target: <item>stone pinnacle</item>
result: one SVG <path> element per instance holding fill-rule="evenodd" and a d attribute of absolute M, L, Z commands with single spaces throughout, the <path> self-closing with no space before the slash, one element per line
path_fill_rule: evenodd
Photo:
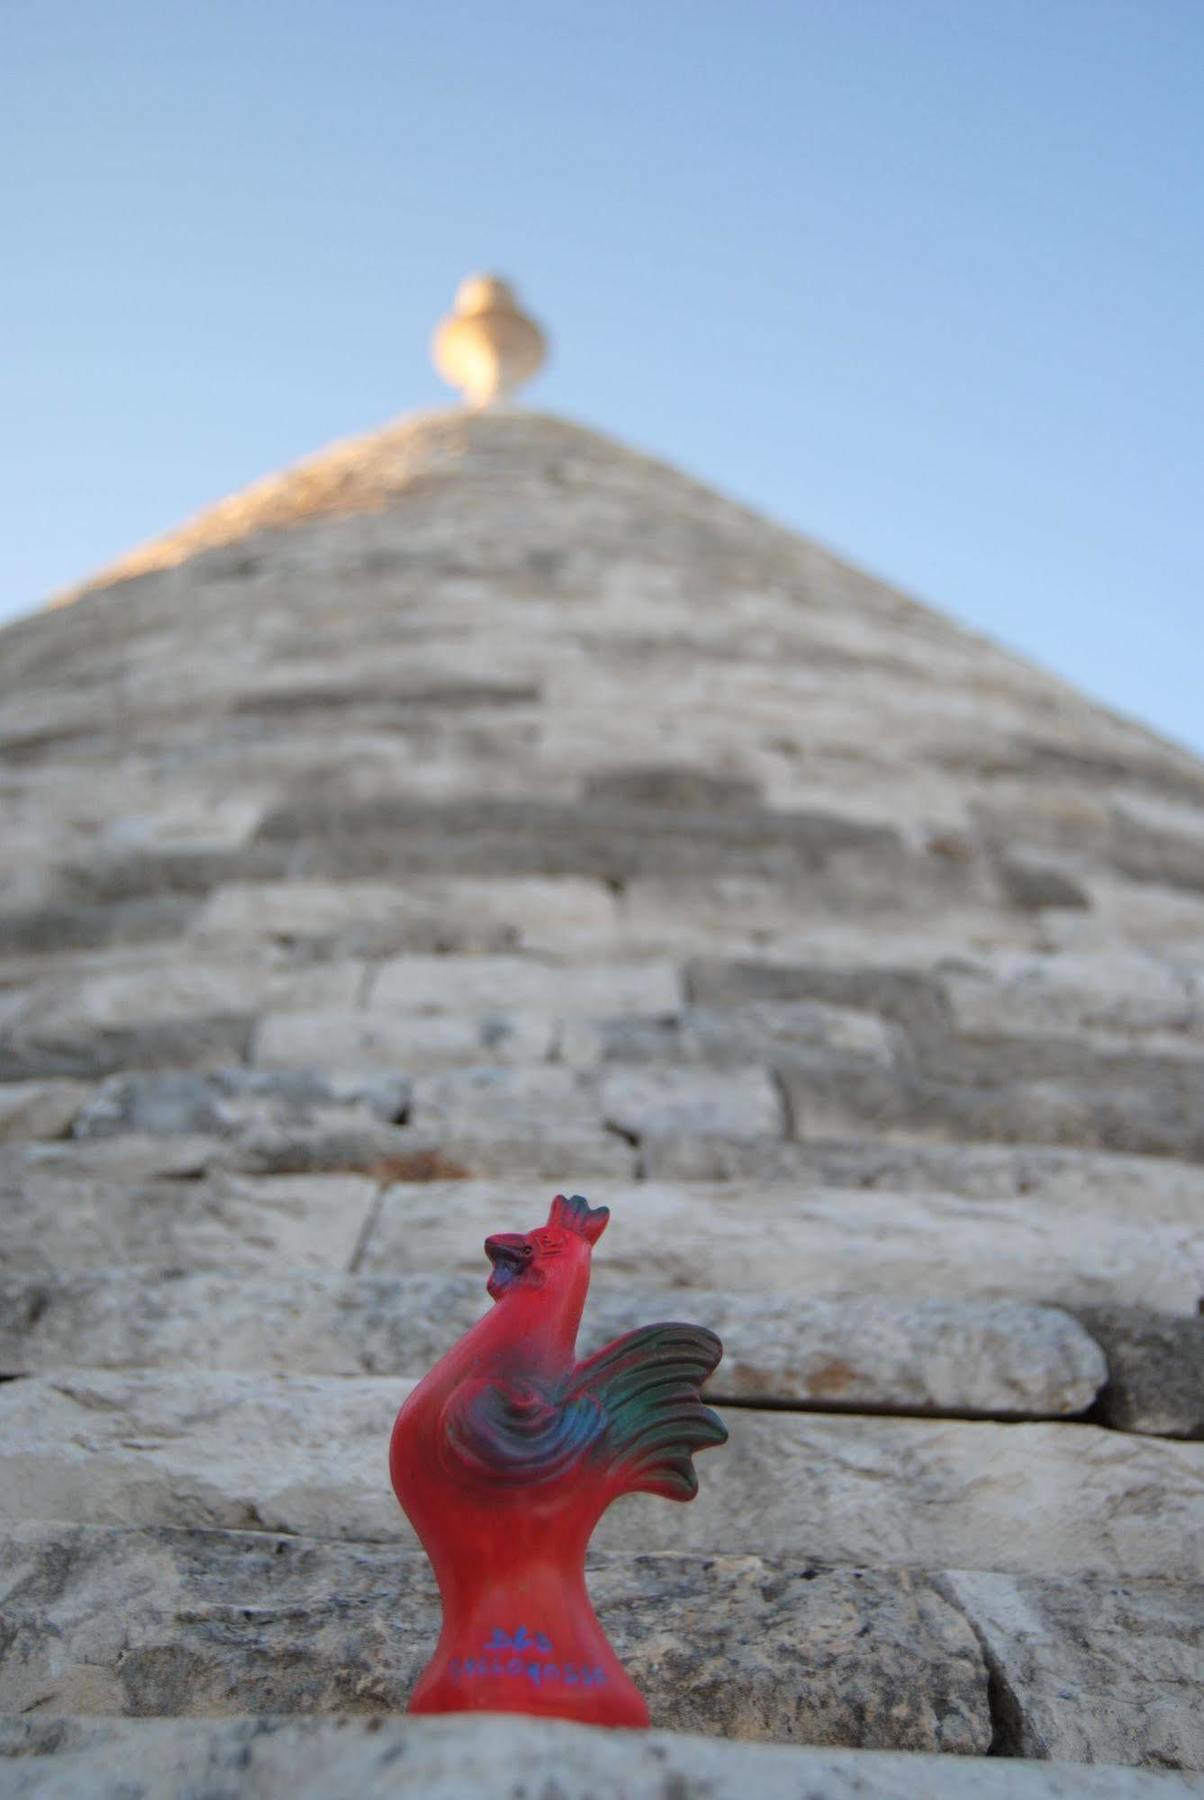
<path fill-rule="evenodd" d="M 452 314 L 440 322 L 433 337 L 432 356 L 436 369 L 445 381 L 461 391 L 469 407 L 484 407 L 513 393 L 539 370 L 546 356 L 546 340 L 539 324 L 522 310 L 507 282 L 492 275 L 474 275 L 462 282 L 456 294 Z"/>

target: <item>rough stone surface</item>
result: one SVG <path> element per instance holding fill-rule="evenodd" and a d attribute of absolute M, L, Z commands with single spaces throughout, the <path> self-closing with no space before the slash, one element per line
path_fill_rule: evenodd
<path fill-rule="evenodd" d="M 0 1174 L 0 1262 L 7 1271 L 85 1270 L 132 1263 L 161 1267 L 268 1272 L 281 1267 L 347 1269 L 370 1217 L 377 1187 L 365 1178 L 346 1176 L 282 1176 L 264 1180 L 225 1173 L 198 1177 L 197 1163 L 188 1155 L 178 1173 L 132 1182 L 122 1174 L 83 1181 L 69 1173 L 25 1173 L 16 1182 Z"/>
<path fill-rule="evenodd" d="M 973 1416 L 1063 1417 L 1091 1407 L 1108 1373 L 1102 1352 L 1087 1331 L 1062 1311 L 1000 1303 L 878 1299 L 796 1300 L 779 1294 L 731 1295 L 710 1291 L 642 1288 L 601 1293 L 591 1302 L 581 1342 L 583 1353 L 654 1317 L 706 1318 L 722 1337 L 725 1357 L 711 1385 L 723 1397 L 832 1407 Z M 243 1370 L 288 1373 L 422 1375 L 488 1307 L 480 1278 L 413 1274 L 397 1277 L 294 1274 L 274 1279 L 140 1269 L 0 1280 L 0 1373 L 24 1373 L 61 1367 Z"/>
<path fill-rule="evenodd" d="M 439 1606 L 432 1572 L 420 1553 L 387 1546 L 215 1531 L 151 1532 L 46 1525 L 19 1528 L 2 1539 L 9 1635 L 0 1666 L 0 1710 L 179 1715 L 233 1712 L 399 1711 L 438 1634 Z M 983 1752 L 991 1741 L 986 1672 L 974 1633 L 928 1577 L 907 1572 L 837 1569 L 751 1557 L 600 1556 L 591 1565 L 590 1588 L 604 1625 L 648 1697 L 655 1724 L 738 1737 L 900 1749 Z"/>
<path fill-rule="evenodd" d="M 128 1132 L 153 1135 L 211 1134 L 228 1137 L 252 1125 L 265 1128 L 308 1125 L 345 1110 L 388 1123 L 408 1113 L 410 1088 L 405 1078 L 337 1075 L 333 1077 L 306 1068 L 280 1073 L 226 1068 L 206 1074 L 176 1071 L 116 1076 L 106 1081 L 76 1112 L 71 1131 L 76 1138 L 106 1137 Z"/>
<path fill-rule="evenodd" d="M 0 1085 L 0 1141 L 31 1139 L 52 1139 L 66 1135 L 92 1090 L 85 1084 L 64 1080 L 49 1079 Z"/>
<path fill-rule="evenodd" d="M 528 958 L 484 956 L 457 958 L 408 956 L 383 964 L 372 985 L 370 1007 L 395 1013 L 528 1012 L 552 1015 L 623 1013 L 644 1016 L 676 1011 L 682 997 L 676 970 L 664 963 L 622 965 L 618 963 L 553 965 Z"/>
<path fill-rule="evenodd" d="M 1083 1317 L 1105 1352 L 1109 1378 L 1101 1398 L 1101 1417 L 1118 1430 L 1149 1433 L 1191 1439 L 1204 1439 L 1204 1316 L 1177 1317 L 1140 1308 L 1091 1308 Z"/>
<path fill-rule="evenodd" d="M 0 1044 L 0 1081 L 22 1083 L 49 1077 L 95 1079 L 123 1069 L 195 1069 L 240 1062 L 248 1051 L 254 1024 L 252 1015 L 238 1012 L 146 1022 L 81 1031 L 43 1021 L 27 1028 L 23 1024 Z"/>
<path fill-rule="evenodd" d="M 764 1070 L 711 1072 L 665 1069 L 620 1071 L 607 1076 L 601 1084 L 601 1102 L 605 1121 L 623 1135 L 638 1141 L 651 1132 L 666 1135 L 705 1132 L 739 1140 L 783 1135 L 782 1101 L 773 1083 Z"/>
<path fill-rule="evenodd" d="M 465 1793 L 487 1793 L 501 1800 L 523 1800 L 552 1783 L 565 1800 L 652 1800 L 699 1795 L 709 1800 L 746 1800 L 749 1794 L 780 1800 L 961 1800 L 1175 1800 L 1204 1791 L 1201 1781 L 1176 1773 L 979 1759 L 970 1765 L 963 1757 L 718 1743 L 709 1738 L 666 1733 L 598 1732 L 585 1727 L 495 1716 L 479 1718 L 389 1720 L 256 1718 L 221 1720 L 65 1721 L 49 1717 L 0 1723 L 0 1755 L 7 1755 L 6 1791 L 19 1799 L 70 1800 L 84 1788 L 108 1800 L 148 1800 L 152 1794 L 213 1792 L 218 1782 L 258 1800 L 285 1792 L 318 1800 L 332 1793 L 354 1793 L 368 1800 L 410 1794 L 429 1800 L 460 1800 Z"/>
<path fill-rule="evenodd" d="M 363 966 L 354 962 L 291 965 L 237 960 L 207 963 L 196 957 L 182 959 L 159 957 L 146 968 L 129 967 L 91 976 L 56 993 L 52 984 L 44 993 L 32 990 L 16 1024 L 22 1032 L 45 1038 L 63 1039 L 109 1029 L 250 1011 L 282 1003 L 296 1007 L 349 1006 L 355 1002 L 363 981 Z"/>
<path fill-rule="evenodd" d="M 1006 1755 L 1203 1769 L 1204 1722 L 1199 1703 L 1204 1644 L 1204 1582 L 1178 1587 L 1156 1582 L 1118 1582 L 1089 1578 L 1036 1580 L 987 1572 L 960 1572 L 939 1578 L 938 1584 L 964 1611 L 980 1637 L 997 1689 L 995 1709 L 1001 1735 L 997 1748 Z"/>
<path fill-rule="evenodd" d="M 517 949 L 558 954 L 599 939 L 610 947 L 617 930 L 617 899 L 600 883 L 565 877 L 556 879 L 413 881 L 391 883 L 302 881 L 227 884 L 215 890 L 190 925 L 197 940 L 242 942 L 264 940 L 307 945 L 326 953 L 383 957 L 405 952 L 422 954 L 459 952 L 496 953 Z"/>
<path fill-rule="evenodd" d="M 610 1187 L 606 1195 L 614 1220 L 607 1237 L 607 1281 L 655 1281 L 666 1287 L 710 1287 L 729 1293 L 780 1290 L 817 1297 L 853 1294 L 927 1298 L 943 1295 L 1066 1305 L 1091 1304 L 1114 1296 L 1184 1312 L 1194 1308 L 1204 1270 L 1204 1227 L 1167 1225 L 1091 1215 L 1033 1200 L 986 1200 L 931 1193 L 770 1186 L 647 1182 Z M 477 1271 L 481 1242 L 490 1229 L 528 1227 L 533 1203 L 529 1185 L 495 1180 L 460 1184 L 401 1184 L 389 1190 L 364 1246 L 364 1271 L 395 1274 L 408 1269 Z M 562 1185 L 572 1187 L 575 1171 L 567 1155 L 561 1165 Z"/>
<path fill-rule="evenodd" d="M 419 1077 L 414 1084 L 410 1119 L 416 1130 L 442 1135 L 501 1135 L 558 1141 L 599 1131 L 603 1124 L 602 1109 L 590 1085 L 568 1070 L 557 1068 L 473 1067 Z"/>
<path fill-rule="evenodd" d="M 555 1040 L 555 1022 L 541 1015 L 490 1012 L 479 1015 L 429 1016 L 358 1012 L 269 1014 L 262 1022 L 251 1049 L 255 1063 L 269 1068 L 310 1068 L 316 1065 L 343 1070 L 379 1070 L 429 1073 L 435 1069 L 482 1065 L 541 1062 L 550 1056 Z"/>
<path fill-rule="evenodd" d="M 642 1146 L 642 1160 L 649 1178 L 691 1181 L 743 1181 L 763 1186 L 790 1184 L 805 1191 L 816 1186 L 858 1190 L 943 1193 L 967 1200 L 997 1201 L 1018 1198 L 1048 1203 L 1050 1208 L 1074 1210 L 1089 1220 L 1140 1219 L 1195 1228 L 1204 1223 L 1204 1169 L 1169 1159 L 1034 1145 L 885 1143 L 864 1138 L 823 1140 L 812 1143 L 737 1143 L 713 1137 L 649 1137 Z"/>
<path fill-rule="evenodd" d="M 603 1549 L 683 1550 L 708 1555 L 745 1551 L 751 1538 L 770 1556 L 807 1554 L 826 1561 L 884 1566 L 989 1568 L 1032 1573 L 1106 1572 L 1121 1576 L 1191 1579 L 1204 1555 L 1204 1447 L 1121 1435 L 1083 1425 L 975 1423 L 732 1411 L 730 1454 L 709 1458 L 699 1499 L 679 1509 L 642 1495 L 625 1497 L 604 1516 L 594 1541 Z M 377 1379 L 64 1371 L 0 1386 L 0 1518 L 262 1529 L 384 1541 L 409 1539 L 392 1495 L 380 1480 L 380 1457 L 406 1383 Z"/>

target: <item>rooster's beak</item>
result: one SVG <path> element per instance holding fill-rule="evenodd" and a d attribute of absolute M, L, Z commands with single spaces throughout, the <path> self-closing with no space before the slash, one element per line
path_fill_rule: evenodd
<path fill-rule="evenodd" d="M 495 1298 L 512 1284 L 533 1259 L 533 1249 L 528 1240 L 519 1234 L 497 1234 L 486 1239 L 484 1248 L 493 1266 L 493 1270 L 486 1288 Z"/>

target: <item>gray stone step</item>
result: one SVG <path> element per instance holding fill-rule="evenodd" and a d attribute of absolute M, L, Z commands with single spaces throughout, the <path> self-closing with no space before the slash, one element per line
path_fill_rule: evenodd
<path fill-rule="evenodd" d="M 372 1711 L 397 1714 L 436 1643 L 441 1613 L 426 1556 L 391 1545 L 334 1542 L 262 1534 L 48 1526 L 0 1531 L 7 1633 L 0 1659 L 0 1712 L 188 1714 Z M 926 1575 L 911 1572 L 838 1569 L 751 1556 L 713 1557 L 628 1554 L 593 1558 L 589 1586 L 605 1628 L 647 1698 L 656 1725 L 717 1735 L 860 1747 L 983 1753 L 991 1742 L 986 1670 L 973 1629 Z"/>
<path fill-rule="evenodd" d="M 1173 1588 L 1161 1583 L 1118 1583 L 1084 1576 L 1035 1578 L 977 1571 L 949 1573 L 939 1579 L 940 1591 L 955 1600 L 977 1632 L 992 1675 L 996 1754 L 1204 1768 L 1204 1717 L 1199 1704 L 1204 1663 L 1204 1567 L 1196 1583 Z"/>
<path fill-rule="evenodd" d="M 1088 1332 L 1065 1312 L 1004 1302 L 897 1300 L 889 1298 L 798 1299 L 783 1294 L 727 1295 L 715 1290 L 667 1290 L 643 1283 L 598 1285 L 580 1338 L 582 1355 L 642 1323 L 661 1318 L 697 1319 L 720 1333 L 726 1353 L 710 1388 L 718 1396 L 814 1406 L 956 1415 L 1066 1417 L 1090 1408 L 1108 1376 L 1103 1354 Z M 481 1276 L 356 1277 L 301 1273 L 274 1279 L 171 1271 L 104 1269 L 83 1274 L 0 1279 L 0 1375 L 64 1367 L 234 1370 L 331 1375 L 389 1374 L 419 1378 L 490 1305 Z"/>
<path fill-rule="evenodd" d="M 863 1752 L 729 1743 L 673 1733 L 626 1733 L 494 1715 L 435 1719 L 76 1720 L 36 1717 L 0 1723 L 0 1751 L 12 1759 L 4 1770 L 4 1792 L 14 1800 L 74 1800 L 82 1792 L 108 1800 L 164 1794 L 187 1796 L 233 1791 L 250 1800 L 275 1800 L 283 1792 L 303 1800 L 327 1800 L 332 1793 L 381 1800 L 409 1794 L 427 1800 L 462 1800 L 467 1793 L 508 1800 L 553 1793 L 565 1800 L 750 1800 L 964 1800 L 1179 1800 L 1204 1792 L 1204 1778 L 1173 1772 L 893 1752 Z"/>
<path fill-rule="evenodd" d="M 481 1180 L 412 1180 L 406 1176 L 464 1170 L 422 1141 L 380 1125 L 367 1136 L 332 1134 L 324 1142 L 364 1175 L 294 1175 L 275 1138 L 255 1139 L 264 1178 L 220 1171 L 220 1154 L 191 1139 L 177 1145 L 38 1146 L 0 1156 L 0 1261 L 12 1272 L 78 1271 L 124 1264 L 273 1273 L 287 1266 L 347 1270 L 357 1253 L 363 1274 L 481 1274 L 483 1238 L 496 1229 L 529 1229 L 542 1215 L 554 1187 L 583 1187 L 614 1214 L 596 1283 L 654 1279 L 665 1287 L 709 1287 L 729 1295 L 777 1290 L 817 1298 L 849 1294 L 1082 1306 L 1121 1303 L 1187 1314 L 1204 1290 L 1204 1225 L 1132 1219 L 1027 1197 L 996 1200 L 926 1193 L 722 1184 L 623 1181 L 622 1170 L 590 1174 L 589 1146 L 572 1139 L 542 1146 L 546 1172 Z M 376 1188 L 396 1177 L 378 1210 Z"/>
<path fill-rule="evenodd" d="M 641 1144 L 641 1159 L 649 1178 L 668 1181 L 741 1180 L 763 1186 L 822 1187 L 944 1193 L 968 1199 L 998 1200 L 1023 1197 L 1102 1216 L 1204 1225 L 1204 1168 L 1166 1158 L 1031 1144 L 910 1142 L 887 1144 L 866 1139 L 833 1137 L 809 1143 L 743 1143 L 695 1134 L 691 1136 L 650 1136 Z"/>
<path fill-rule="evenodd" d="M 750 1556 L 602 1555 L 590 1557 L 590 1589 L 607 1632 L 646 1695 L 656 1724 L 718 1735 L 854 1747 L 978 1752 L 1175 1767 L 1204 1767 L 1204 1730 L 1194 1692 L 1204 1631 L 1204 1586 L 1110 1580 L 851 1568 Z M 0 1531 L 8 1637 L 0 1661 L 0 1712 L 163 1714 L 399 1710 L 437 1635 L 440 1610 L 426 1557 L 387 1546 L 237 1532 L 127 1529 L 39 1524 Z M 996 1687 L 988 1707 L 987 1663 Z"/>
<path fill-rule="evenodd" d="M 134 1263 L 190 1269 L 272 1272 L 283 1268 L 347 1269 L 377 1198 L 377 1184 L 361 1176 L 339 1175 L 251 1177 L 219 1174 L 201 1178 L 195 1141 L 164 1141 L 157 1156 L 115 1156 L 74 1154 L 33 1164 L 25 1160 L 0 1167 L 0 1266 L 40 1274 Z M 139 1170 L 174 1170 L 172 1175 L 147 1176 Z M 102 1175 L 85 1176 L 85 1169 L 103 1169 Z"/>
<path fill-rule="evenodd" d="M 752 1193 L 766 1187 L 808 1192 L 817 1188 L 950 1195 L 969 1200 L 1022 1199 L 1094 1217 L 1204 1228 L 1204 1168 L 1163 1158 L 1038 1145 L 1003 1145 L 979 1142 L 882 1144 L 861 1139 L 827 1139 L 808 1144 L 721 1140 L 703 1133 L 682 1137 L 648 1137 L 640 1147 L 649 1178 L 670 1182 L 743 1181 Z M 195 1135 L 179 1141 L 132 1134 L 118 1141 L 29 1143 L 0 1146 L 0 1181 L 18 1182 L 34 1171 L 55 1172 L 85 1181 L 104 1173 L 135 1183 L 165 1174 L 200 1174 L 208 1167 L 226 1166 L 227 1149 Z M 509 1168 L 505 1156 L 517 1148 L 516 1140 L 503 1137 L 473 1146 L 488 1175 L 536 1172 L 539 1156 Z M 623 1165 L 631 1173 L 631 1152 Z M 615 1150 L 626 1148 L 610 1137 Z"/>
<path fill-rule="evenodd" d="M 1204 1445 L 1120 1435 L 1085 1425 L 977 1423 L 727 1409 L 731 1444 L 701 1459 L 701 1496 L 684 1508 L 644 1495 L 628 1496 L 606 1514 L 597 1534 L 598 1547 L 730 1553 L 754 1544 L 766 1556 L 806 1554 L 826 1561 L 900 1567 L 990 1569 L 1033 1574 L 1107 1573 L 1117 1577 L 1191 1579 L 1204 1561 Z M 409 1538 L 384 1474 L 392 1419 L 410 1384 L 389 1379 L 63 1371 L 0 1385 L 0 1518 L 263 1529 L 399 1543 Z"/>
<path fill-rule="evenodd" d="M 1191 1312 L 1204 1288 L 1204 1221 L 1200 1225 L 1095 1215 L 1087 1207 L 1051 1205 L 1039 1199 L 990 1200 L 919 1192 L 812 1190 L 737 1182 L 724 1186 L 650 1181 L 631 1185 L 593 1184 L 589 1197 L 607 1202 L 613 1212 L 594 1282 L 645 1279 L 652 1271 L 665 1286 L 708 1286 L 728 1293 L 764 1291 L 772 1287 L 804 1295 L 864 1294 L 965 1297 L 1074 1305 L 1124 1300 L 1173 1312 Z M 401 1184 L 389 1189 L 364 1247 L 364 1272 L 478 1270 L 481 1240 L 493 1229 L 530 1229 L 534 1202 L 529 1185 L 498 1181 L 456 1184 Z"/>

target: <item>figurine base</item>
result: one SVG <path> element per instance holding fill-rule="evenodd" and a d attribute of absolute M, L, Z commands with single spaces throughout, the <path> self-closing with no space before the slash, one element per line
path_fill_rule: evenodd
<path fill-rule="evenodd" d="M 484 1625 L 481 1611 L 462 1631 L 445 1630 L 435 1654 L 417 1684 L 408 1708 L 411 1713 L 486 1711 L 559 1718 L 590 1724 L 642 1729 L 650 1723 L 646 1703 L 609 1644 L 582 1588 L 561 1589 L 558 1607 L 541 1609 L 542 1627 Z M 506 1612 L 495 1591 L 483 1613 L 494 1618 Z"/>

